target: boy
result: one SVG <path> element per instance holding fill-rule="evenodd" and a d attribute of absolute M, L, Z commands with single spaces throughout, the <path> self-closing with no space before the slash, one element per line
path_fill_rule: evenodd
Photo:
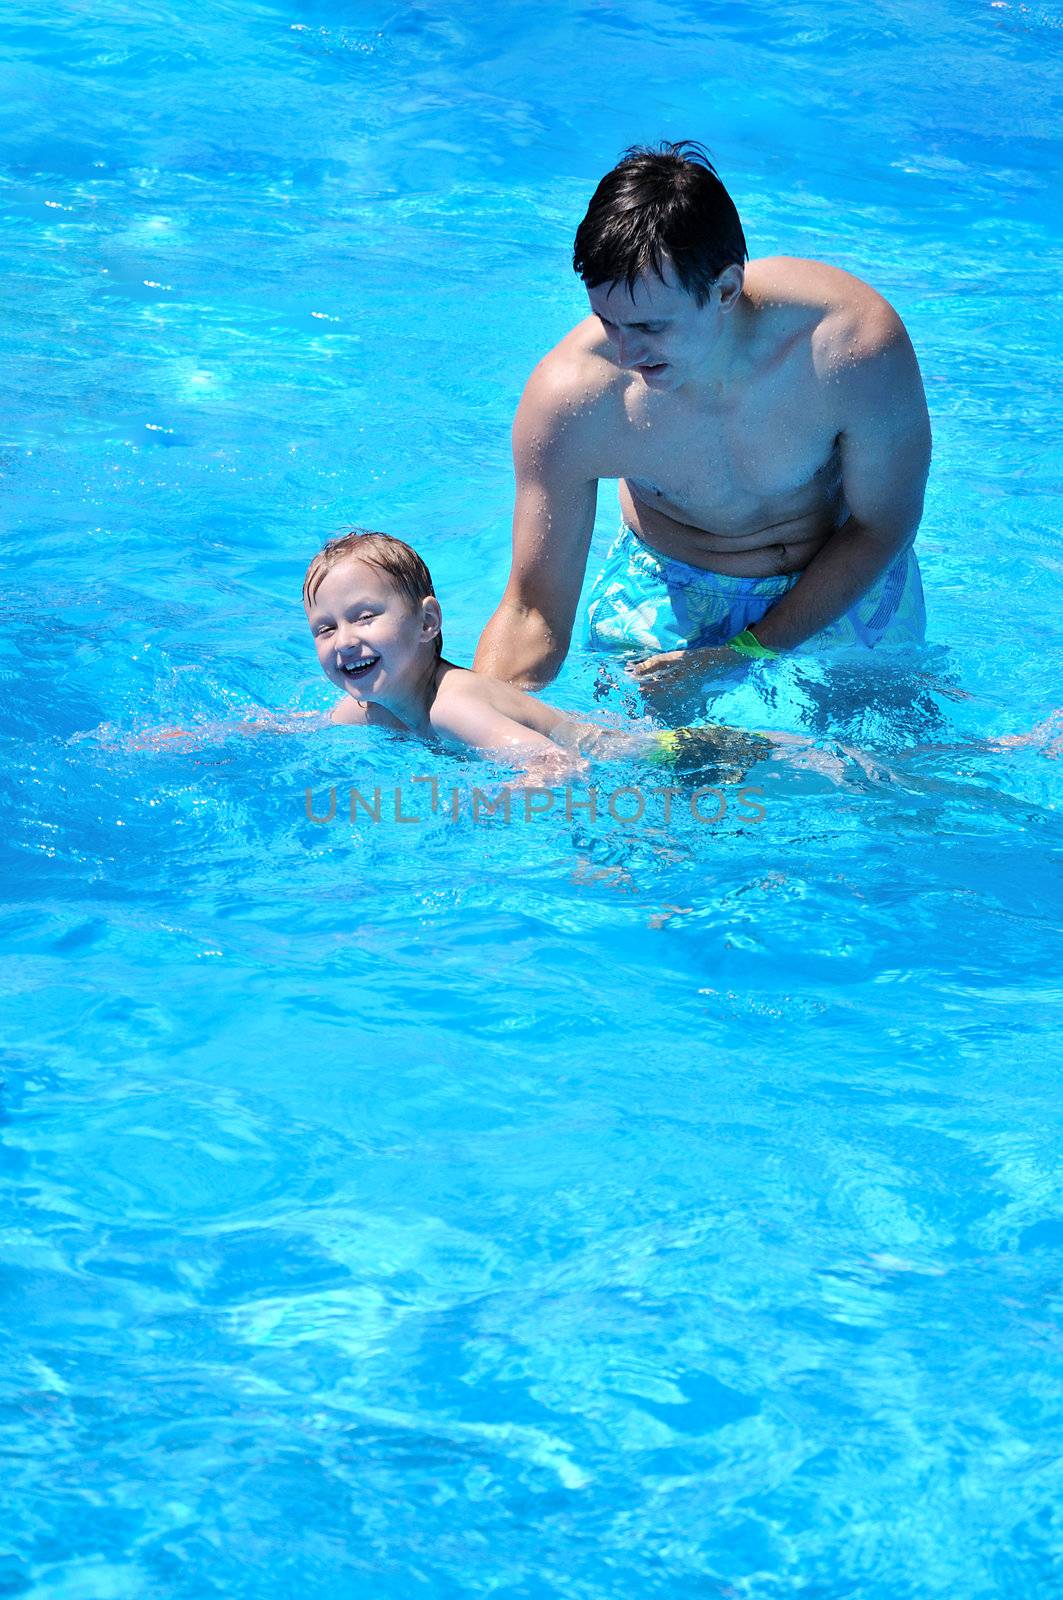
<path fill-rule="evenodd" d="M 627 733 L 580 721 L 500 680 L 456 666 L 442 656 L 442 614 L 427 566 L 410 546 L 383 533 L 356 530 L 328 542 L 309 564 L 303 587 L 304 606 L 323 672 L 345 695 L 330 715 L 333 723 L 385 726 L 447 747 L 483 750 L 541 776 L 556 778 L 586 771 L 588 753 L 604 759 L 634 756 L 668 765 L 717 763 L 717 776 L 735 778 L 781 743 L 811 750 L 810 741 L 786 734 L 763 736 L 720 726 L 655 733 Z M 822 752 L 815 752 L 820 761 L 838 765 Z"/>

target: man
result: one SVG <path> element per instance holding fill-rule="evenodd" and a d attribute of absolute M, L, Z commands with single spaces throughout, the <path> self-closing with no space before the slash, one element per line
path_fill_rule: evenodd
<path fill-rule="evenodd" d="M 591 311 L 536 367 L 523 393 L 513 430 L 516 489 L 512 566 L 503 598 L 480 638 L 475 668 L 533 689 L 555 677 L 569 648 L 588 555 L 599 479 L 618 478 L 623 524 L 588 600 L 586 643 L 640 659 L 632 668 L 647 694 L 693 686 L 761 655 L 922 640 L 925 621 L 920 573 L 912 545 L 921 517 L 931 451 L 930 426 L 918 363 L 902 322 L 885 299 L 860 279 L 822 263 L 783 256 L 750 261 L 736 208 L 700 146 L 687 142 L 630 150 L 598 186 L 575 238 L 574 266 L 586 285 Z"/>

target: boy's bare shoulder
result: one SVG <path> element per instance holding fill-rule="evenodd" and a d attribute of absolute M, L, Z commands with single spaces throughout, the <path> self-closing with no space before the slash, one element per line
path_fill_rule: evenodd
<path fill-rule="evenodd" d="M 498 703 L 492 691 L 495 681 L 482 674 L 447 663 L 442 669 L 437 680 L 435 695 L 430 711 L 430 721 L 434 723 L 438 717 L 445 718 L 450 711 L 478 706 L 497 709 Z"/>
<path fill-rule="evenodd" d="M 526 727 L 548 735 L 563 714 L 514 686 L 485 674 L 450 665 L 440 676 L 431 715 L 432 722 L 444 722 L 451 711 L 478 707 L 501 714 Z"/>
<path fill-rule="evenodd" d="M 334 706 L 330 718 L 331 724 L 347 726 L 354 725 L 359 726 L 366 725 L 368 721 L 367 706 L 363 703 L 355 701 L 349 697 L 345 697 Z"/>
<path fill-rule="evenodd" d="M 384 707 L 372 702 L 358 702 L 347 696 L 334 707 L 329 720 L 335 725 L 358 726 L 380 726 L 395 729 L 404 729 L 404 724 Z"/>

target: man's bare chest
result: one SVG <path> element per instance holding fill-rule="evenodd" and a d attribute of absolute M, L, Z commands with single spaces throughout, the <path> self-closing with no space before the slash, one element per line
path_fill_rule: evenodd
<path fill-rule="evenodd" d="M 618 473 L 632 484 L 641 499 L 666 513 L 702 526 L 741 524 L 748 516 L 758 522 L 776 510 L 782 515 L 802 515 L 835 486 L 838 434 L 815 387 L 779 383 L 760 386 L 732 405 L 709 412 L 691 412 L 680 404 L 631 406 L 621 452 L 626 464 Z"/>

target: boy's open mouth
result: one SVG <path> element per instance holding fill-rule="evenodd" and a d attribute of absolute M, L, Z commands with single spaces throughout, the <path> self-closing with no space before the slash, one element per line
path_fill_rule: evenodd
<path fill-rule="evenodd" d="M 364 674 L 380 660 L 379 654 L 359 661 L 349 663 L 342 665 L 341 670 L 346 676 L 356 677 Z"/>

